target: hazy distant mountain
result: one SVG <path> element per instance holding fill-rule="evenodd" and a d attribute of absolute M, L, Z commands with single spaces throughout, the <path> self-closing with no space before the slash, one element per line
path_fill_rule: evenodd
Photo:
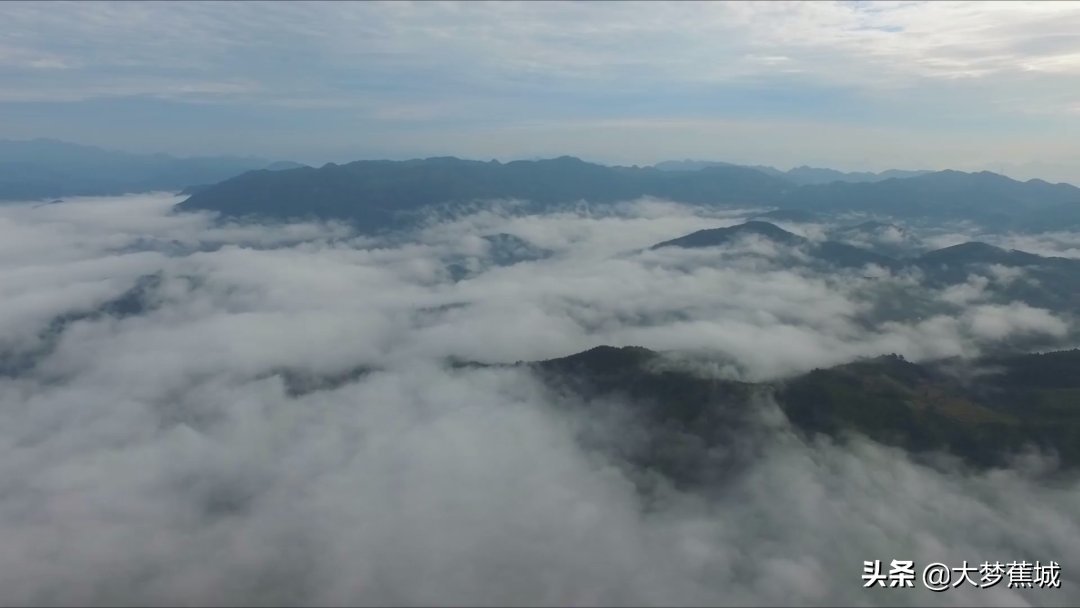
<path fill-rule="evenodd" d="M 292 161 L 278 161 L 261 168 L 267 171 L 281 171 L 302 168 L 310 168 L 309 166 Z M 203 191 L 214 185 L 213 183 L 206 183 L 188 186 L 182 190 L 179 194 L 189 196 Z"/>
<path fill-rule="evenodd" d="M 787 193 L 778 206 L 802 211 L 829 212 L 862 211 L 886 216 L 910 218 L 919 217 L 970 219 L 995 228 L 1046 230 L 1080 224 L 1080 188 L 1065 184 L 1050 184 L 1041 180 L 1017 181 L 990 172 L 968 173 L 949 170 L 902 179 L 892 179 L 871 183 L 835 183 L 803 186 Z"/>
<path fill-rule="evenodd" d="M 852 172 L 848 173 L 826 168 L 814 168 L 806 166 L 797 167 L 787 171 L 782 171 L 770 166 L 755 165 L 749 167 L 770 175 L 786 179 L 797 185 L 822 184 L 838 181 L 849 182 L 873 182 L 893 178 L 906 178 L 930 173 L 930 171 L 911 171 L 891 169 L 880 173 L 866 172 Z M 655 168 L 666 171 L 696 171 L 704 168 L 718 166 L 737 166 L 732 164 L 718 161 L 706 161 L 685 160 L 681 161 L 665 161 L 654 165 Z"/>
<path fill-rule="evenodd" d="M 970 169 L 976 171 L 986 170 L 998 173 L 1020 181 L 1025 181 L 1033 179 L 1041 179 L 1051 183 L 1068 183 L 1075 186 L 1080 186 L 1080 165 L 1073 165 L 1058 163 L 1030 162 L 1022 164 L 1000 163 L 991 163 Z"/>
<path fill-rule="evenodd" d="M 308 165 L 292 161 L 278 161 L 273 163 L 272 163 L 263 168 L 270 171 L 276 171 L 285 170 L 308 167 Z"/>
<path fill-rule="evenodd" d="M 705 168 L 725 166 L 738 166 L 734 164 L 718 161 L 697 161 L 688 159 L 680 161 L 663 161 L 652 166 L 655 168 L 664 171 L 697 171 Z"/>
<path fill-rule="evenodd" d="M 36 139 L 29 141 L 0 140 L 0 200 L 29 200 L 69 196 L 112 195 L 136 192 L 181 190 L 193 185 L 214 183 L 251 170 L 271 166 L 281 168 L 291 167 L 297 163 L 275 163 L 261 158 L 228 156 L 179 158 L 163 154 L 143 155 L 112 151 L 48 139 Z"/>
<path fill-rule="evenodd" d="M 607 167 L 567 157 L 538 161 L 488 162 L 443 158 L 403 161 L 358 161 L 344 165 L 328 164 L 318 169 L 304 168 L 275 172 L 255 170 L 193 194 L 180 208 L 214 210 L 228 216 L 259 215 L 282 218 L 307 216 L 351 220 L 364 229 L 376 229 L 393 225 L 406 213 L 442 203 L 514 198 L 539 206 L 586 201 L 593 203 L 609 203 L 651 196 L 698 204 L 756 204 L 774 202 L 793 187 L 790 183 L 743 167 L 714 167 L 694 172 L 665 172 L 653 168 Z"/>
<path fill-rule="evenodd" d="M 947 171 L 861 183 L 835 182 L 795 187 L 790 181 L 743 166 L 715 166 L 693 171 L 663 171 L 655 168 L 607 167 L 568 157 L 538 161 L 484 162 L 445 157 L 405 161 L 358 161 L 344 165 L 328 164 L 320 168 L 303 167 L 281 171 L 252 171 L 195 192 L 179 208 L 217 211 L 226 216 L 260 215 L 277 218 L 314 217 L 354 221 L 361 229 L 374 230 L 395 225 L 410 213 L 441 203 L 464 203 L 481 200 L 518 199 L 539 207 L 583 201 L 600 204 L 651 196 L 692 204 L 734 204 L 779 207 L 770 214 L 812 217 L 816 215 L 858 212 L 888 218 L 973 219 L 992 229 L 1045 230 L 1080 225 L 1080 188 L 1034 180 L 1021 183 L 996 174 Z"/>
<path fill-rule="evenodd" d="M 867 172 L 851 172 L 847 173 L 827 168 L 814 168 L 806 166 L 801 166 L 782 173 L 786 178 L 799 185 L 822 184 L 831 183 L 837 181 L 854 183 L 875 182 L 893 178 L 902 179 L 932 173 L 929 171 L 914 171 L 891 169 L 879 173 Z"/>

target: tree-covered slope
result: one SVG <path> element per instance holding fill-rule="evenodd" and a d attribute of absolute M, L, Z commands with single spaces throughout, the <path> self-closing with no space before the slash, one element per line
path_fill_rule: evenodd
<path fill-rule="evenodd" d="M 439 204 L 484 200 L 515 199 L 541 206 L 579 202 L 608 203 L 648 196 L 667 198 L 692 203 L 769 203 L 777 200 L 791 185 L 784 181 L 742 167 L 719 167 L 692 173 L 670 173 L 648 168 L 611 168 L 568 157 L 539 161 L 487 162 L 440 158 L 409 161 L 360 161 L 344 165 L 329 164 L 317 169 L 303 168 L 274 172 L 256 170 L 195 193 L 179 208 L 217 211 L 228 216 L 258 215 L 277 218 L 308 217 L 349 220 L 368 230 L 393 225 L 403 214 Z"/>
<path fill-rule="evenodd" d="M 808 436 L 819 433 L 842 439 L 852 432 L 917 453 L 948 452 L 977 467 L 1001 466 L 1012 456 L 1032 446 L 1058 455 L 1064 467 L 1080 466 L 1080 351 L 990 357 L 972 361 L 944 361 L 917 365 L 894 354 L 812 372 L 783 381 L 755 384 L 705 377 L 677 365 L 663 364 L 666 355 L 638 347 L 600 347 L 568 357 L 530 364 L 546 383 L 558 390 L 580 396 L 586 407 L 615 400 L 632 405 L 644 428 L 693 437 L 698 444 L 698 458 L 705 458 L 710 449 L 738 440 L 749 410 L 756 407 L 753 396 L 772 396 L 793 425 Z M 693 469 L 689 460 L 681 463 L 684 475 Z"/>

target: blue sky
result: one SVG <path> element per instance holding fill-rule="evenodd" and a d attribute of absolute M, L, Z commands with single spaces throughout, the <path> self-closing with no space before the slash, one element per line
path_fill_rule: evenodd
<path fill-rule="evenodd" d="M 845 168 L 968 168 L 993 163 L 1046 163 L 1072 166 L 1080 156 L 1080 3 L 762 2 L 317 3 L 259 2 L 2 3 L 0 16 L 0 138 L 48 137 L 118 149 L 179 154 L 250 154 L 315 163 L 377 157 L 394 158 L 448 154 L 476 158 L 519 158 L 568 154 L 610 162 L 646 164 L 670 158 L 701 158 L 790 166 L 807 163 Z"/>

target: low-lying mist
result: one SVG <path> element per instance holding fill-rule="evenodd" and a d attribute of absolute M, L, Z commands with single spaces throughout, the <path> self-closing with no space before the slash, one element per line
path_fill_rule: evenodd
<path fill-rule="evenodd" d="M 1080 557 L 1080 482 L 1054 475 L 1054 459 L 1034 453 L 1008 469 L 974 472 L 948 459 L 927 467 L 899 450 L 857 439 L 843 444 L 796 434 L 769 398 L 762 395 L 743 446 L 753 463 L 719 487 L 691 491 L 666 484 L 646 501 L 624 461 L 579 442 L 580 430 L 598 420 L 522 368 L 458 368 L 447 360 L 506 363 L 564 357 L 602 344 L 713 353 L 730 363 L 700 370 L 749 381 L 780 378 L 869 356 L 895 352 L 913 360 L 973 355 L 1019 341 L 1069 345 L 1076 322 L 1067 314 L 985 296 L 994 282 L 1024 280 L 1022 274 L 989 270 L 949 289 L 924 285 L 917 273 L 833 271 L 788 262 L 801 254 L 755 238 L 707 250 L 647 249 L 697 230 L 741 224 L 754 210 L 705 210 L 651 200 L 525 216 L 502 204 L 431 221 L 409 234 L 359 235 L 339 223 L 220 223 L 208 215 L 172 212 L 176 197 L 159 195 L 0 206 L 0 603 L 7 605 L 111 604 L 234 605 L 836 605 L 1076 605 Z M 914 560 L 918 572 L 929 562 L 1057 561 L 1062 568 L 1060 589 L 924 589 L 863 589 L 862 561 Z M 282 369 L 345 379 L 316 391 L 290 391 Z M 930 313 L 920 318 L 882 312 L 895 293 L 914 294 Z M 1078 242 L 1068 234 L 1042 238 L 1039 253 L 1068 251 Z M 604 433 L 632 434 L 631 422 L 612 417 Z M 531 255 L 516 263 L 495 248 L 508 244 Z M 791 227 L 817 239 L 834 227 Z"/>

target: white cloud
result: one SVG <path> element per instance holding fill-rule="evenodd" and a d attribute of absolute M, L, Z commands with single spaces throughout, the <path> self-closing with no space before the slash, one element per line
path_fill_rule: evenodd
<path fill-rule="evenodd" d="M 854 320 L 866 308 L 858 296 L 870 284 L 855 277 L 776 269 L 765 259 L 740 259 L 728 251 L 639 251 L 646 246 L 702 228 L 729 225 L 738 219 L 650 199 L 599 210 L 519 217 L 498 206 L 425 228 L 418 239 L 360 239 L 338 224 L 214 225 L 206 215 L 168 214 L 175 197 L 153 196 L 0 207 L 0 352 L 18 351 L 24 340 L 62 312 L 85 310 L 126 291 L 140 275 L 162 273 L 154 309 L 133 317 L 75 320 L 29 373 L 0 379 L 0 584 L 5 602 L 20 604 L 464 604 L 655 605 L 896 604 L 898 594 L 865 592 L 859 579 L 863 560 L 1055 560 L 1062 564 L 1063 588 L 1052 592 L 957 589 L 943 595 L 914 590 L 901 601 L 919 605 L 1074 604 L 1078 492 L 1075 482 L 1046 486 L 1020 468 L 975 474 L 948 465 L 934 470 L 878 445 L 806 443 L 790 434 L 770 403 L 761 403 L 761 447 L 749 468 L 717 494 L 667 490 L 646 510 L 618 459 L 582 449 L 573 433 L 593 420 L 555 411 L 558 398 L 523 370 L 448 370 L 437 364 L 446 355 L 502 362 L 568 355 L 600 343 L 726 350 L 754 377 L 769 377 L 888 351 L 920 357 L 966 354 L 1018 332 L 1062 333 L 1063 320 L 1023 305 L 973 307 L 958 315 L 866 329 Z M 508 232 L 555 251 L 549 259 L 490 269 L 457 284 L 448 281 L 440 259 L 485 255 L 475 236 Z M 291 399 L 271 371 L 282 366 L 338 374 L 362 365 L 381 369 L 359 382 Z M 913 277 L 886 277 L 874 282 L 912 286 Z"/>
<path fill-rule="evenodd" d="M 1006 162 L 1057 161 L 1076 156 L 1077 67 L 1075 49 L 1080 13 L 1075 3 L 860 3 L 838 2 L 760 3 L 458 3 L 420 2 L 70 3 L 5 2 L 0 8 L 0 99 L 30 113 L 0 125 L 5 137 L 48 136 L 114 147 L 149 150 L 150 140 L 172 153 L 253 153 L 318 162 L 352 160 L 359 156 L 418 156 L 445 154 L 508 158 L 575 153 L 618 162 L 641 163 L 690 156 L 792 166 L 811 162 L 844 168 L 950 168 Z M 182 114 L 180 103 L 203 105 L 185 110 L 200 117 L 132 125 L 126 113 L 106 124 L 100 113 L 78 120 L 45 107 L 27 111 L 27 102 L 69 102 L 76 113 L 123 102 L 159 100 Z M 1076 167 L 1034 171 L 1033 175 L 1075 179 Z M 237 108 L 251 108 L 250 122 L 234 120 Z"/>
<path fill-rule="evenodd" d="M 1080 30 L 1080 3 L 1015 3 L 923 2 L 865 5 L 835 2 L 647 4 L 513 3 L 246 3 L 239 5 L 176 3 L 135 6 L 123 3 L 82 2 L 51 9 L 31 3 L 5 3 L 6 44 L 20 53 L 65 53 L 83 66 L 211 69 L 215 60 L 230 68 L 238 61 L 283 57 L 285 69 L 314 59 L 325 68 L 351 65 L 360 69 L 440 68 L 460 78 L 503 78 L 520 72 L 604 82 L 604 86 L 635 87 L 655 82 L 713 81 L 767 74 L 770 70 L 799 71 L 815 79 L 861 86 L 905 86 L 914 78 L 1013 77 L 1020 73 L 1050 71 L 1056 78 L 1080 76 L 1074 33 Z M 273 72 L 259 69 L 259 78 L 269 78 Z M 633 72 L 635 81 L 620 79 Z"/>
<path fill-rule="evenodd" d="M 965 283 L 950 286 L 943 290 L 941 298 L 946 301 L 958 305 L 964 305 L 976 301 L 985 297 L 985 290 L 989 283 L 989 279 L 982 276 L 973 276 Z"/>
<path fill-rule="evenodd" d="M 1065 336 L 1068 330 L 1067 324 L 1046 311 L 1017 303 L 1006 306 L 979 306 L 968 313 L 972 330 L 976 336 L 992 339 L 1002 339 L 1012 334 L 1039 333 L 1061 336 Z"/>

